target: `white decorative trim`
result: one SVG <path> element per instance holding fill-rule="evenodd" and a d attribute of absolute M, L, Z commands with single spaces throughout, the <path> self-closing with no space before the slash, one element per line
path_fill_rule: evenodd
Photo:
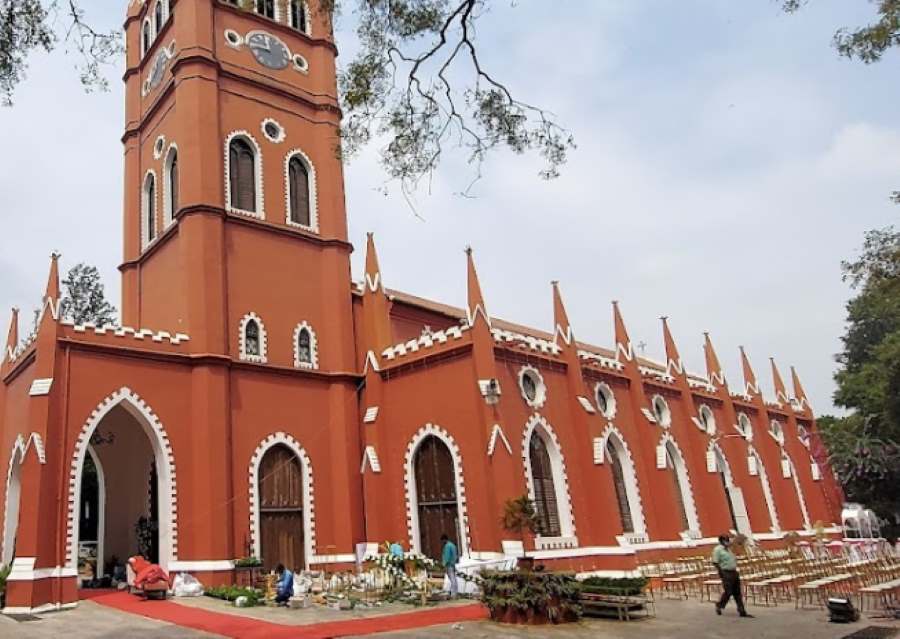
<path fill-rule="evenodd" d="M 245 130 L 237 130 L 230 133 L 225 140 L 224 153 L 225 181 L 224 179 L 226 209 L 227 211 L 259 219 L 265 219 L 264 202 L 264 185 L 262 165 L 263 161 L 261 148 L 254 136 Z M 230 162 L 230 143 L 237 138 L 242 138 L 252 146 L 255 151 L 254 164 L 255 188 L 256 211 L 246 211 L 233 206 L 231 200 L 230 175 L 231 171 Z"/>
<path fill-rule="evenodd" d="M 309 74 L 309 63 L 307 59 L 299 53 L 295 53 L 292 58 L 293 67 L 297 71 L 304 74 Z"/>
<path fill-rule="evenodd" d="M 619 358 L 620 355 L 630 362 L 634 359 L 634 348 L 631 344 L 631 342 L 628 342 L 628 346 L 623 345 L 622 342 L 616 342 L 616 361 L 621 363 L 621 360 Z"/>
<path fill-rule="evenodd" d="M 756 461 L 757 474 L 760 480 L 768 512 L 770 517 L 771 529 L 773 533 L 777 533 L 781 531 L 780 523 L 766 469 L 761 458 L 758 453 L 752 445 L 748 445 L 748 456 L 752 456 Z"/>
<path fill-rule="evenodd" d="M 811 527 L 811 521 L 807 505 L 796 468 L 792 459 L 786 451 L 782 449 L 783 461 L 786 461 L 790 469 L 790 476 L 793 482 L 794 486 L 800 506 L 803 519 L 804 526 L 808 531 Z"/>
<path fill-rule="evenodd" d="M 525 365 L 518 371 L 518 384 L 521 396 L 529 407 L 536 409 L 542 408 L 546 401 L 547 397 L 547 387 L 539 370 L 533 366 L 529 365 Z M 530 376 L 535 386 L 535 396 L 533 400 L 528 397 L 525 391 L 524 384 L 524 380 L 526 376 Z"/>
<path fill-rule="evenodd" d="M 225 39 L 226 45 L 236 50 L 240 50 L 244 43 L 244 38 L 237 31 L 230 29 L 225 29 L 223 34 Z"/>
<path fill-rule="evenodd" d="M 157 470 L 158 493 L 159 549 L 161 567 L 166 571 L 170 562 L 176 560 L 178 555 L 177 502 L 177 489 L 175 459 L 170 440 L 162 423 L 145 401 L 126 386 L 106 397 L 94 410 L 83 425 L 76 442 L 70 469 L 67 516 L 68 568 L 77 570 L 77 557 L 81 501 L 81 478 L 84 460 L 91 437 L 96 428 L 112 409 L 120 405 L 139 423 L 152 446 Z"/>
<path fill-rule="evenodd" d="M 145 174 L 141 187 L 141 236 L 142 248 L 147 248 L 158 238 L 157 227 L 159 208 L 158 204 L 159 198 L 159 183 L 156 171 L 150 168 Z M 152 222 L 149 219 L 149 213 L 150 201 L 148 195 L 148 187 L 151 177 L 153 184 L 153 218 Z M 151 231 L 150 223 L 152 224 L 153 238 L 150 237 Z"/>
<path fill-rule="evenodd" d="M 492 328 L 492 322 L 482 303 L 477 303 L 474 309 L 469 308 L 467 304 L 466 311 L 466 326 L 472 327 L 480 314 L 489 328 Z"/>
<path fill-rule="evenodd" d="M 296 326 L 293 332 L 294 367 L 298 368 L 315 370 L 319 369 L 318 346 L 317 337 L 315 331 L 305 320 Z M 299 341 L 300 333 L 305 330 L 309 336 L 310 361 L 306 362 L 300 360 Z"/>
<path fill-rule="evenodd" d="M 738 413 L 737 418 L 737 422 L 734 426 L 735 430 L 742 435 L 747 442 L 752 442 L 753 438 L 753 432 L 752 421 L 744 411 Z"/>
<path fill-rule="evenodd" d="M 350 553 L 337 553 L 339 554 L 325 555 L 315 555 L 307 562 L 311 565 L 331 564 L 352 563 L 356 563 L 357 559 L 357 555 Z"/>
<path fill-rule="evenodd" d="M 784 446 L 785 441 L 784 426 L 776 419 L 770 420 L 769 428 L 768 432 L 772 437 L 780 446 Z"/>
<path fill-rule="evenodd" d="M 404 459 L 407 525 L 410 545 L 411 549 L 421 553 L 417 494 L 414 465 L 415 453 L 423 441 L 430 436 L 435 436 L 445 444 L 450 452 L 454 463 L 454 471 L 456 494 L 458 506 L 458 520 L 460 539 L 460 554 L 467 557 L 470 546 L 470 533 L 467 509 L 467 497 L 464 483 L 463 462 L 461 452 L 453 437 L 444 429 L 437 425 L 429 423 L 418 430 L 408 444 Z"/>
<path fill-rule="evenodd" d="M 381 473 L 381 468 L 379 459 L 375 447 L 370 445 L 365 448 L 360 471 L 363 475 L 367 466 L 372 470 L 372 472 L 377 474 Z"/>
<path fill-rule="evenodd" d="M 299 148 L 294 148 L 287 153 L 284 160 L 285 218 L 288 225 L 315 233 L 319 233 L 318 214 L 318 202 L 317 173 L 314 165 L 306 154 Z M 291 218 L 291 188 L 289 167 L 291 159 L 298 157 L 306 168 L 308 173 L 309 191 L 310 222 L 309 226 L 294 222 Z"/>
<path fill-rule="evenodd" d="M 165 140 L 166 140 L 164 135 L 159 135 L 156 139 L 153 146 L 153 156 L 155 160 L 159 160 L 163 157 L 163 152 L 165 149 Z"/>
<path fill-rule="evenodd" d="M 575 538 L 577 532 L 571 500 L 565 460 L 559 441 L 551 425 L 542 415 L 535 413 L 529 419 L 524 428 L 521 453 L 525 474 L 527 488 L 530 499 L 534 501 L 535 493 L 530 456 L 530 441 L 533 436 L 538 436 L 542 438 L 549 454 L 553 474 L 561 536 Z M 542 537 L 538 536 L 536 542 Z"/>
<path fill-rule="evenodd" d="M 596 414 L 597 411 L 591 403 L 589 399 L 583 396 L 577 396 L 577 400 L 585 411 L 590 414 Z"/>
<path fill-rule="evenodd" d="M 381 276 L 380 272 L 376 272 L 374 277 L 370 277 L 369 273 L 366 273 L 365 276 L 364 286 L 368 288 L 371 292 L 375 293 L 380 289 L 382 285 L 381 280 Z"/>
<path fill-rule="evenodd" d="M 9 460 L 5 486 L 3 527 L 3 536 L 0 540 L 0 564 L 7 565 L 13 560 L 12 548 L 18 527 L 21 498 L 21 487 L 20 470 L 28 451 L 33 443 L 40 464 L 46 464 L 46 456 L 42 437 L 37 433 L 31 433 L 27 440 L 21 434 L 17 435 L 12 447 Z"/>
<path fill-rule="evenodd" d="M 289 434 L 280 431 L 270 435 L 259 444 L 250 460 L 249 475 L 250 536 L 254 557 L 261 557 L 260 518 L 260 509 L 258 489 L 259 467 L 264 456 L 273 446 L 283 445 L 289 448 L 297 457 L 301 464 L 303 498 L 304 550 L 307 566 L 311 563 L 316 548 L 314 486 L 311 460 L 299 442 Z"/>
<path fill-rule="evenodd" d="M 608 443 L 612 443 L 618 455 L 622 467 L 627 499 L 634 531 L 630 533 L 625 533 L 626 537 L 630 535 L 646 535 L 647 531 L 639 485 L 637 478 L 636 467 L 632 453 L 622 432 L 610 423 L 601 435 L 604 454 Z"/>
<path fill-rule="evenodd" d="M 23 614 L 35 615 L 64 610 L 73 609 L 77 607 L 78 603 L 74 602 L 66 603 L 55 602 L 41 605 L 33 608 L 25 607 L 7 607 L 2 610 L 2 614 L 7 615 L 25 615 Z"/>
<path fill-rule="evenodd" d="M 702 431 L 711 436 L 716 435 L 716 422 L 715 415 L 711 408 L 706 404 L 701 404 L 698 410 L 698 418 L 696 418 L 695 422 Z M 704 421 L 704 415 L 706 418 Z"/>
<path fill-rule="evenodd" d="M 279 122 L 272 118 L 270 117 L 263 119 L 260 126 L 263 135 L 266 139 L 275 144 L 281 144 L 286 138 L 286 130 Z M 271 124 L 275 126 L 278 132 L 275 137 L 270 136 L 266 127 Z"/>
<path fill-rule="evenodd" d="M 163 230 L 168 229 L 174 222 L 174 215 L 178 212 L 173 209 L 171 198 L 172 194 L 171 184 L 171 166 L 173 158 L 177 159 L 178 153 L 178 148 L 176 143 L 172 141 L 166 151 L 163 164 L 163 183 L 162 187 L 163 193 Z M 179 195 L 181 190 L 179 187 Z"/>
<path fill-rule="evenodd" d="M 512 453 L 511 446 L 499 423 L 493 426 L 488 446 L 487 452 L 488 456 L 493 456 L 497 442 L 500 440 L 511 456 Z"/>
<path fill-rule="evenodd" d="M 367 424 L 374 423 L 377 419 L 379 411 L 379 406 L 372 406 L 367 408 L 366 413 L 365 411 L 363 422 Z"/>
<path fill-rule="evenodd" d="M 234 561 L 230 560 L 201 560 L 199 561 L 189 560 L 171 562 L 169 569 L 170 572 L 213 572 L 230 571 L 234 569 Z"/>
<path fill-rule="evenodd" d="M 694 499 L 690 476 L 686 464 L 683 454 L 677 442 L 670 432 L 665 432 L 658 445 L 666 448 L 674 464 L 679 487 L 681 491 L 689 526 L 688 533 L 700 533 L 701 529 Z M 670 470 L 667 463 L 666 473 Z M 671 448 L 667 447 L 671 443 Z"/>
<path fill-rule="evenodd" d="M 656 394 L 651 399 L 651 405 L 652 413 L 657 423 L 664 428 L 670 428 L 672 421 L 671 411 L 665 398 L 660 394 Z"/>
<path fill-rule="evenodd" d="M 261 318 L 254 312 L 250 312 L 241 319 L 239 326 L 239 358 L 243 361 L 259 363 L 267 363 L 267 335 L 265 327 Z M 256 322 L 259 330 L 259 355 L 248 354 L 246 347 L 246 330 L 247 326 L 251 320 Z"/>
<path fill-rule="evenodd" d="M 600 401 L 596 402 L 601 414 L 609 420 L 614 419 L 616 415 L 617 405 L 615 394 L 610 386 L 604 382 L 597 382 L 594 389 L 595 402 L 597 396 L 601 394 L 604 396 L 607 408 L 606 411 L 602 411 Z"/>
<path fill-rule="evenodd" d="M 40 396 L 45 396 L 49 395 L 53 382 L 53 378 L 41 378 L 33 380 L 29 392 L 29 396 L 33 397 Z"/>

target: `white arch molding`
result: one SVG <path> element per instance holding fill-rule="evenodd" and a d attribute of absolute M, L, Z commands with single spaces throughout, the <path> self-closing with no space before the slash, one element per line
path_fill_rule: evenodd
<path fill-rule="evenodd" d="M 576 528 L 570 494 L 565 461 L 558 439 L 550 424 L 542 415 L 535 413 L 527 422 L 524 430 L 522 442 L 522 454 L 527 488 L 530 499 L 535 500 L 535 492 L 529 450 L 531 437 L 538 436 L 542 438 L 549 454 L 555 489 L 562 542 L 562 547 L 577 547 Z M 535 540 L 539 545 L 542 539 L 539 535 Z"/>
<path fill-rule="evenodd" d="M 775 509 L 774 500 L 766 469 L 760 456 L 752 445 L 748 447 L 748 454 L 756 459 L 756 465 L 759 479 L 762 487 L 765 500 L 770 519 L 771 527 L 771 531 L 775 533 L 780 532 L 781 528 L 776 508 Z"/>
<path fill-rule="evenodd" d="M 469 523 L 467 511 L 461 452 L 453 437 L 444 429 L 437 425 L 429 423 L 418 430 L 409 442 L 405 456 L 405 478 L 407 521 L 410 548 L 417 552 L 422 553 L 418 515 L 418 500 L 414 465 L 416 452 L 426 438 L 434 435 L 445 444 L 450 452 L 453 461 L 457 506 L 457 517 L 459 529 L 460 553 L 463 557 L 468 555 L 471 547 Z"/>
<path fill-rule="evenodd" d="M 669 454 L 672 458 L 675 467 L 676 475 L 684 504 L 689 526 L 689 532 L 698 534 L 702 533 L 693 495 L 690 476 L 681 450 L 671 433 L 666 432 L 661 439 L 659 445 L 667 448 Z"/>
<path fill-rule="evenodd" d="M 172 199 L 173 192 L 172 183 L 172 168 L 173 160 L 178 160 L 178 147 L 176 143 L 171 142 L 165 154 L 163 164 L 163 232 L 167 229 L 174 223 L 177 210 L 174 209 Z M 180 184 L 175 184 L 180 197 L 181 193 Z M 179 178 L 181 172 L 179 167 Z"/>
<path fill-rule="evenodd" d="M 623 434 L 616 428 L 611 423 L 601 435 L 604 451 L 609 442 L 615 449 L 622 467 L 628 504 L 634 529 L 633 535 L 639 535 L 646 534 L 646 527 L 636 470 L 632 454 Z"/>
<path fill-rule="evenodd" d="M 246 130 L 238 130 L 230 133 L 227 137 L 224 144 L 225 192 L 226 211 L 260 219 L 265 219 L 264 202 L 264 188 L 262 164 L 263 160 L 261 148 L 255 137 Z M 231 200 L 231 190 L 230 177 L 231 173 L 230 158 L 230 148 L 231 142 L 239 137 L 251 145 L 254 151 L 254 161 L 255 199 L 256 211 L 247 211 L 234 207 Z"/>
<path fill-rule="evenodd" d="M 67 521 L 68 557 L 67 567 L 76 571 L 79 534 L 81 501 L 81 478 L 85 456 L 88 452 L 90 439 L 99 424 L 113 408 L 120 405 L 132 416 L 141 427 L 151 443 L 157 470 L 158 509 L 157 514 L 159 525 L 159 554 L 160 566 L 166 571 L 169 564 L 177 559 L 177 493 L 175 459 L 170 441 L 163 425 L 143 399 L 126 386 L 109 396 L 95 408 L 83 426 L 76 442 L 71 465 Z"/>
<path fill-rule="evenodd" d="M 255 557 L 261 557 L 260 507 L 259 482 L 259 470 L 262 459 L 273 446 L 282 445 L 288 448 L 300 460 L 303 497 L 304 551 L 305 566 L 307 570 L 315 558 L 315 527 L 313 471 L 311 461 L 305 450 L 297 440 L 289 434 L 281 431 L 269 435 L 257 447 L 250 461 L 249 467 L 250 539 Z"/>
<path fill-rule="evenodd" d="M 311 369 L 315 370 L 319 368 L 318 347 L 317 335 L 308 322 L 304 320 L 294 328 L 293 337 L 294 364 L 296 368 Z M 299 348 L 299 339 L 301 332 L 305 330 L 308 333 L 310 345 L 310 361 L 305 361 L 301 360 Z"/>
<path fill-rule="evenodd" d="M 795 465 L 791 457 L 786 451 L 782 449 L 782 453 L 790 465 L 791 477 L 801 509 L 801 513 L 803 518 L 804 528 L 808 530 L 811 529 L 811 521 L 806 502 Z"/>
<path fill-rule="evenodd" d="M 92 446 L 88 445 L 87 451 L 91 458 L 97 471 L 98 491 L 98 509 L 99 507 L 97 550 L 98 571 L 97 576 L 103 576 L 104 572 L 105 532 L 105 519 L 106 493 L 105 474 L 99 458 Z"/>
<path fill-rule="evenodd" d="M 315 167 L 306 153 L 301 148 L 294 148 L 286 154 L 283 167 L 285 188 L 285 218 L 288 225 L 316 233 L 319 231 L 318 216 L 318 202 L 317 175 Z M 310 225 L 305 225 L 291 220 L 291 196 L 290 163 L 293 158 L 297 158 L 304 164 L 308 174 L 308 189 L 310 220 Z"/>

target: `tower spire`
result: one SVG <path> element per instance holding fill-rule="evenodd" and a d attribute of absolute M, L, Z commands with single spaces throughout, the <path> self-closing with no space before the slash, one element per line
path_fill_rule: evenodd
<path fill-rule="evenodd" d="M 14 307 L 13 306 L 7 341 L 6 357 L 10 360 L 12 360 L 18 346 L 19 337 L 18 336 L 18 321 L 19 309 Z"/>
<path fill-rule="evenodd" d="M 48 311 L 54 321 L 59 320 L 60 314 L 60 287 L 58 262 L 60 254 L 55 252 L 51 254 L 51 261 L 48 279 L 42 304 L 41 315 L 41 323 Z"/>
<path fill-rule="evenodd" d="M 667 373 L 674 376 L 673 371 L 680 376 L 684 376 L 684 369 L 682 361 L 673 337 L 669 328 L 666 315 L 660 318 L 662 322 L 663 328 L 665 346 L 667 361 Z"/>
<path fill-rule="evenodd" d="M 722 368 L 708 332 L 704 332 L 705 343 L 704 344 L 704 349 L 707 371 L 707 375 L 712 383 L 716 386 L 727 386 Z"/>
<path fill-rule="evenodd" d="M 477 320 L 479 312 L 489 328 L 491 324 L 487 311 L 474 262 L 472 247 L 467 247 L 465 250 L 467 257 L 467 320 L 469 325 L 473 326 Z"/>
<path fill-rule="evenodd" d="M 744 346 L 739 347 L 745 384 L 745 392 L 748 394 L 759 395 L 760 393 L 756 377 L 745 351 Z"/>
<path fill-rule="evenodd" d="M 365 283 L 366 293 L 370 292 L 374 293 L 380 290 L 383 292 L 383 285 L 378 258 L 374 241 L 374 234 L 371 232 L 367 232 L 367 245 L 365 265 Z"/>
<path fill-rule="evenodd" d="M 794 395 L 800 404 L 805 408 L 809 407 L 808 399 L 800 381 L 799 377 L 794 366 L 790 366 Z"/>
<path fill-rule="evenodd" d="M 369 367 L 378 368 L 379 355 L 391 342 L 391 333 L 389 301 L 385 292 L 377 255 L 373 233 L 368 233 L 367 242 L 365 276 L 363 294 L 363 335 L 367 352 L 364 367 L 367 371 Z"/>
<path fill-rule="evenodd" d="M 774 358 L 770 358 L 774 386 L 776 394 L 776 401 L 780 404 L 789 403 L 789 397 L 783 380 L 778 369 Z"/>
<path fill-rule="evenodd" d="M 616 360 L 619 361 L 620 356 L 629 361 L 633 361 L 634 357 L 632 344 L 619 308 L 618 301 L 613 301 L 614 323 L 616 347 Z"/>
<path fill-rule="evenodd" d="M 570 346 L 574 344 L 574 335 L 561 295 L 558 281 L 552 281 L 554 309 L 554 322 L 555 326 L 554 333 L 554 340 L 558 343 L 560 337 L 565 344 Z"/>

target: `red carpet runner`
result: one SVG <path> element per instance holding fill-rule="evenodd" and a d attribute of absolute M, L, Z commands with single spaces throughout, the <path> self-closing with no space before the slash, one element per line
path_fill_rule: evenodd
<path fill-rule="evenodd" d="M 382 632 L 407 630 L 429 626 L 481 620 L 488 618 L 487 610 L 479 604 L 455 606 L 378 617 L 292 626 L 277 624 L 238 615 L 214 612 L 178 604 L 172 601 L 148 601 L 124 592 L 96 591 L 81 591 L 81 597 L 112 608 L 156 620 L 237 639 L 325 639 L 355 635 L 364 635 Z"/>

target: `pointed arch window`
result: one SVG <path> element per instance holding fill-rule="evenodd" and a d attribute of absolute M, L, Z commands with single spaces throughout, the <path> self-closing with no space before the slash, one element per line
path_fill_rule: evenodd
<path fill-rule="evenodd" d="M 164 177 L 166 190 L 164 208 L 164 224 L 167 228 L 173 221 L 178 211 L 179 201 L 179 174 L 178 153 L 177 148 L 173 145 L 166 156 Z"/>
<path fill-rule="evenodd" d="M 312 328 L 308 323 L 304 321 L 297 326 L 294 331 L 294 363 L 296 368 L 317 369 L 318 367 L 317 338 Z"/>
<path fill-rule="evenodd" d="M 308 168 L 303 160 L 296 155 L 289 160 L 288 173 L 289 187 L 290 221 L 295 224 L 306 227 L 311 227 L 311 204 L 310 177 Z"/>
<path fill-rule="evenodd" d="M 249 213 L 257 213 L 258 209 L 257 205 L 258 201 L 257 166 L 259 159 L 255 148 L 245 137 L 234 137 L 229 144 L 229 204 L 230 208 Z"/>
<path fill-rule="evenodd" d="M 666 467 L 669 472 L 673 487 L 681 523 L 681 530 L 686 531 L 690 529 L 683 489 L 679 475 L 679 471 L 676 460 L 678 453 L 674 451 L 671 442 L 665 443 L 666 461 Z"/>
<path fill-rule="evenodd" d="M 529 454 L 534 492 L 534 500 L 537 514 L 539 535 L 549 537 L 561 537 L 561 530 L 556 488 L 551 460 L 546 444 L 541 436 L 535 431 L 532 435 L 529 447 Z"/>
<path fill-rule="evenodd" d="M 259 14 L 271 19 L 274 19 L 275 15 L 275 0 L 255 0 L 255 11 Z"/>
<path fill-rule="evenodd" d="M 607 438 L 606 452 L 612 474 L 622 528 L 624 533 L 631 533 L 635 532 L 635 528 L 628 496 L 623 465 L 618 451 L 613 443 L 611 438 Z"/>
<path fill-rule="evenodd" d="M 728 508 L 733 530 L 739 531 L 738 522 L 733 501 L 731 495 L 731 489 L 733 485 L 727 463 L 721 450 L 715 446 L 714 451 L 716 466 L 716 470 L 719 476 L 725 498 Z"/>
<path fill-rule="evenodd" d="M 250 320 L 245 328 L 245 346 L 246 354 L 250 356 L 260 356 L 261 354 L 260 331 L 258 322 L 254 320 Z"/>
<path fill-rule="evenodd" d="M 250 313 L 241 320 L 239 339 L 239 352 L 241 360 L 261 363 L 266 363 L 267 339 L 266 330 L 260 317 L 254 313 Z"/>
<path fill-rule="evenodd" d="M 306 3 L 302 0 L 290 0 L 289 14 L 290 26 L 295 29 L 304 33 L 309 34 L 309 24 L 308 13 Z"/>
<path fill-rule="evenodd" d="M 147 174 L 144 184 L 142 202 L 142 222 L 144 243 L 145 247 L 156 239 L 156 175 L 152 171 Z"/>
<path fill-rule="evenodd" d="M 154 8 L 154 20 L 155 34 L 158 35 L 162 28 L 163 24 L 163 7 L 162 0 L 158 0 Z"/>
<path fill-rule="evenodd" d="M 152 26 L 149 20 L 147 20 L 143 23 L 141 40 L 142 46 L 142 56 L 146 54 L 149 50 L 152 43 Z"/>

